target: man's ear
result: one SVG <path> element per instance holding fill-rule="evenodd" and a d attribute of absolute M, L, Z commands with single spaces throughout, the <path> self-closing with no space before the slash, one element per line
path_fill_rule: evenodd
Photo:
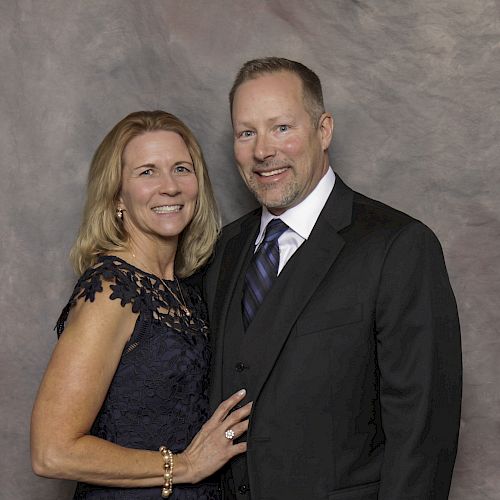
<path fill-rule="evenodd" d="M 324 112 L 321 116 L 319 120 L 318 126 L 318 130 L 321 136 L 322 147 L 325 152 L 330 144 L 333 137 L 334 125 L 334 121 L 333 117 L 330 113 Z"/>

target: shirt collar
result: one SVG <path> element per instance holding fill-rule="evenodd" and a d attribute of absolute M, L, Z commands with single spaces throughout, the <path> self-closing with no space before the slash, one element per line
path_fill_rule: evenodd
<path fill-rule="evenodd" d="M 285 211 L 279 218 L 284 222 L 295 232 L 305 240 L 307 240 L 325 204 L 333 189 L 335 182 L 335 174 L 330 166 L 326 172 L 312 192 L 302 201 L 297 205 Z M 258 246 L 262 242 L 267 225 L 272 219 L 277 217 L 271 213 L 266 207 L 262 207 L 260 230 L 254 245 Z"/>

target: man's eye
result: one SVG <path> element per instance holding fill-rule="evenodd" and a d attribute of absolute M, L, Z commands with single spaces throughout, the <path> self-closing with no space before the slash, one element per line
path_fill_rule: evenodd
<path fill-rule="evenodd" d="M 287 125 L 279 125 L 278 128 L 279 132 L 285 132 L 289 130 L 289 126 Z"/>

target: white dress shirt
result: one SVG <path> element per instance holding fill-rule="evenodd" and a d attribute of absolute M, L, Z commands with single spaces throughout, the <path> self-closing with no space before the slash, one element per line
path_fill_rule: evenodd
<path fill-rule="evenodd" d="M 279 218 L 290 227 L 282 234 L 278 240 L 280 255 L 278 274 L 280 273 L 285 265 L 294 253 L 308 238 L 325 204 L 333 189 L 335 182 L 335 175 L 330 166 L 315 188 L 304 200 L 297 205 L 285 211 L 281 216 L 277 217 L 271 213 L 266 207 L 263 207 L 259 232 L 255 241 L 255 252 L 264 238 L 265 230 L 269 222 L 274 218 Z"/>

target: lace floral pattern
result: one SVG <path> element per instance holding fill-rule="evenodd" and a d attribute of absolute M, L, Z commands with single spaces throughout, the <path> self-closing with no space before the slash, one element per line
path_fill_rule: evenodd
<path fill-rule="evenodd" d="M 94 302 L 96 293 L 103 293 L 102 281 L 110 283 L 110 300 L 119 300 L 122 306 L 129 304 L 138 316 L 133 333 L 125 348 L 104 402 L 91 429 L 91 434 L 126 447 L 141 449 L 157 450 L 163 443 L 175 453 L 184 450 L 205 421 L 209 418 L 208 401 L 208 377 L 210 358 L 205 306 L 197 290 L 186 283 L 180 283 L 164 281 L 131 265 L 118 257 L 102 256 L 94 267 L 90 268 L 81 276 L 67 305 L 63 310 L 56 326 L 58 336 L 62 333 L 70 310 L 78 300 Z M 105 499 L 160 498 L 160 488 L 125 489 L 100 487 L 78 482 L 74 499 Z M 218 486 L 212 483 L 204 483 L 194 486 L 176 486 L 171 499 L 219 499 Z M 191 314 L 187 316 L 178 303 L 182 296 Z"/>

